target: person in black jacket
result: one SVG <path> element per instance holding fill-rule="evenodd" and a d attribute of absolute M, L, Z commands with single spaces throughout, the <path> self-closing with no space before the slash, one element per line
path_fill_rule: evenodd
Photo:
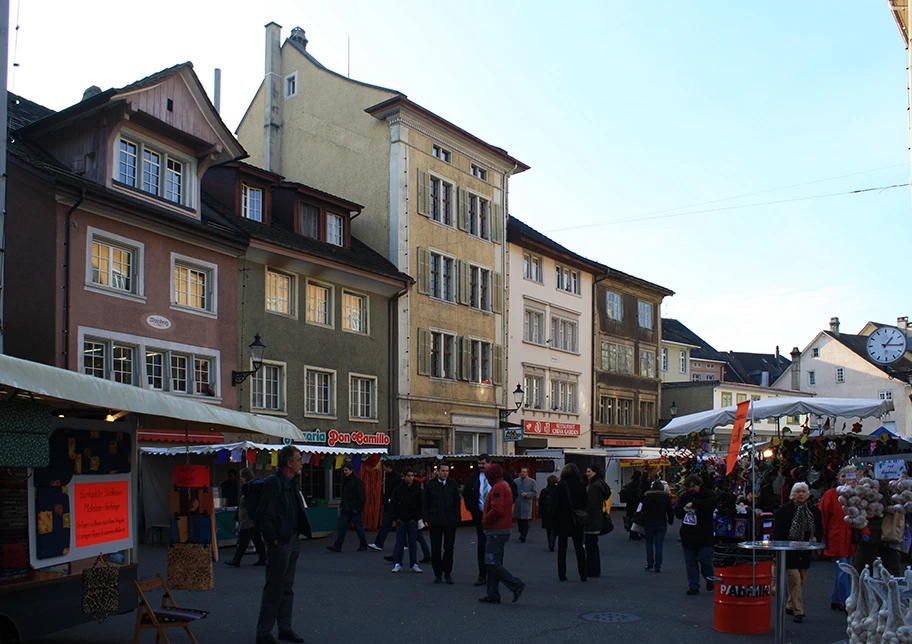
<path fill-rule="evenodd" d="M 556 508 L 556 504 L 559 478 L 556 475 L 552 474 L 547 477 L 547 485 L 540 493 L 538 501 L 538 514 L 541 518 L 542 522 L 542 529 L 546 529 L 549 551 L 554 552 L 555 548 L 556 532 L 554 528 L 554 519 Z"/>
<path fill-rule="evenodd" d="M 657 479 L 653 482 L 651 490 L 645 493 L 643 501 L 643 514 L 645 523 L 646 563 L 646 570 L 652 569 L 659 574 L 663 561 L 663 546 L 668 526 L 673 525 L 674 519 L 674 512 L 670 494 L 666 493 L 662 481 Z"/>
<path fill-rule="evenodd" d="M 365 485 L 355 472 L 354 464 L 350 461 L 344 461 L 342 466 L 343 480 L 341 488 L 341 500 L 338 519 L 336 540 L 332 546 L 327 546 L 328 551 L 341 552 L 341 547 L 344 542 L 350 524 L 354 524 L 360 543 L 358 551 L 364 551 L 368 550 L 365 531 L 363 526 L 362 515 L 366 499 Z"/>
<path fill-rule="evenodd" d="M 369 549 L 378 551 L 382 550 L 387 536 L 391 530 L 392 526 L 392 520 L 389 508 L 393 491 L 401 484 L 402 478 L 395 470 L 391 461 L 384 461 L 383 466 L 385 474 L 382 492 L 382 515 L 381 524 L 374 541 L 368 544 Z"/>
<path fill-rule="evenodd" d="M 696 475 L 690 475 L 685 480 L 686 492 L 679 498 L 675 513 L 682 522 L 680 533 L 684 554 L 688 583 L 687 595 L 695 595 L 699 594 L 701 572 L 708 592 L 714 590 L 714 571 L 712 557 L 712 547 L 714 543 L 713 524 L 713 515 L 716 504 L 714 494 L 705 488 L 702 478 Z"/>
<path fill-rule="evenodd" d="M 583 531 L 585 526 L 579 524 L 574 515 L 575 510 L 587 511 L 588 499 L 586 489 L 581 479 L 578 467 L 573 463 L 568 463 L 561 471 L 560 481 L 558 488 L 554 522 L 558 538 L 558 572 L 560 581 L 567 581 L 567 567 L 566 562 L 568 538 L 572 539 L 577 561 L 578 573 L 581 581 L 586 581 L 587 577 L 586 556 L 583 546 Z"/>
<path fill-rule="evenodd" d="M 299 449 L 292 444 L 282 448 L 278 455 L 279 471 L 267 478 L 257 513 L 257 522 L 261 530 L 266 546 L 266 577 L 256 629 L 256 644 L 277 644 L 272 631 L 278 621 L 278 638 L 292 642 L 304 642 L 303 638 L 293 631 L 291 623 L 293 608 L 295 571 L 300 549 L 300 541 L 298 535 L 311 536 L 300 488 L 296 478 L 302 469 L 302 458 Z"/>
<path fill-rule="evenodd" d="M 634 470 L 632 477 L 624 489 L 624 499 L 626 504 L 625 511 L 626 516 L 625 523 L 625 528 L 628 532 L 628 538 L 631 540 L 639 540 L 641 536 L 629 529 L 633 522 L 633 517 L 642 499 L 641 486 L 641 481 L 642 475 L 640 470 Z"/>
<path fill-rule="evenodd" d="M 415 473 L 413 468 L 407 468 L 402 483 L 393 493 L 391 504 L 392 519 L 397 522 L 397 530 L 396 541 L 393 551 L 394 566 L 391 572 L 400 572 L 402 568 L 402 561 L 403 553 L 407 538 L 410 558 L 410 568 L 415 572 L 419 573 L 423 572 L 418 565 L 417 558 L 418 545 L 417 540 L 417 521 L 422 518 L 423 506 L 423 494 L 420 484 L 415 481 Z"/>
<path fill-rule="evenodd" d="M 486 536 L 482 527 L 482 518 L 485 498 L 492 487 L 483 474 L 491 458 L 488 454 L 482 454 L 478 456 L 477 469 L 470 474 L 463 490 L 463 496 L 466 508 L 471 515 L 476 529 L 477 548 L 476 549 L 478 569 L 479 573 L 474 585 L 479 586 L 486 585 L 487 568 L 485 564 L 485 550 Z"/>
<path fill-rule="evenodd" d="M 453 555 L 456 531 L 460 516 L 460 496 L 457 482 L 449 477 L 449 464 L 442 463 L 437 466 L 437 476 L 426 483 L 423 501 L 423 514 L 425 522 L 429 527 L 431 541 L 432 563 L 435 577 L 433 583 L 441 583 L 443 575 L 447 584 L 454 584 L 451 574 L 453 567 Z"/>
<path fill-rule="evenodd" d="M 600 552 L 598 540 L 603 528 L 604 518 L 604 503 L 609 499 L 611 492 L 610 488 L 604 480 L 601 467 L 593 463 L 585 471 L 585 477 L 588 482 L 587 491 L 587 505 L 588 521 L 584 531 L 584 539 L 587 564 L 587 577 L 599 577 L 601 570 Z"/>
<path fill-rule="evenodd" d="M 809 503 L 809 486 L 803 482 L 798 482 L 792 486 L 789 500 L 774 513 L 773 539 L 788 541 L 816 541 L 823 537 L 822 517 L 818 509 Z M 803 623 L 804 612 L 803 595 L 802 590 L 811 564 L 812 556 L 811 551 L 787 551 L 786 556 L 786 570 L 789 592 L 789 597 L 785 612 L 793 615 L 794 622 Z"/>

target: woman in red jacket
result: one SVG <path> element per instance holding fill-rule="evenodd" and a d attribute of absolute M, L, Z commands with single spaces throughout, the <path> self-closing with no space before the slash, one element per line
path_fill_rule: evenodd
<path fill-rule="evenodd" d="M 822 517 L 825 547 L 824 554 L 832 559 L 836 568 L 836 574 L 831 599 L 831 609 L 846 612 L 845 604 L 850 591 L 851 581 L 849 575 L 840 569 L 839 562 L 850 563 L 855 554 L 855 546 L 852 542 L 852 529 L 844 520 L 845 514 L 844 509 L 839 501 L 836 485 L 823 494 L 818 506 Z M 848 470 L 853 468 L 846 467 L 839 471 L 837 486 L 849 484 L 854 485 L 855 479 L 847 480 L 846 475 Z"/>
<path fill-rule="evenodd" d="M 501 466 L 495 463 L 487 464 L 484 473 L 487 481 L 492 486 L 485 499 L 482 521 L 482 527 L 486 536 L 485 555 L 487 594 L 478 600 L 483 603 L 500 603 L 499 585 L 501 581 L 513 594 L 512 602 L 517 602 L 526 585 L 503 567 L 503 554 L 504 546 L 510 538 L 513 512 L 513 494 L 510 485 L 504 480 Z"/>

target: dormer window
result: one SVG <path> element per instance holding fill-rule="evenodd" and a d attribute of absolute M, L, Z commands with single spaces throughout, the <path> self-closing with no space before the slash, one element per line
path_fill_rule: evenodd
<path fill-rule="evenodd" d="M 327 221 L 327 237 L 326 241 L 331 244 L 339 246 L 343 246 L 343 218 L 337 214 L 327 213 L 326 219 Z"/>
<path fill-rule="evenodd" d="M 263 189 L 242 184 L 242 217 L 259 222 L 263 222 Z"/>
<path fill-rule="evenodd" d="M 301 204 L 301 220 L 300 233 L 304 236 L 320 240 L 319 227 L 319 209 L 308 204 Z"/>
<path fill-rule="evenodd" d="M 344 248 L 346 239 L 345 216 L 341 215 L 311 204 L 300 202 L 300 208 L 299 231 L 301 235 Z"/>
<path fill-rule="evenodd" d="M 137 189 L 151 196 L 186 207 L 193 207 L 191 192 L 188 190 L 186 182 L 192 168 L 192 161 L 181 158 L 161 145 L 153 143 L 147 143 L 139 139 L 123 136 L 118 139 L 118 162 L 114 181 L 130 188 Z"/>

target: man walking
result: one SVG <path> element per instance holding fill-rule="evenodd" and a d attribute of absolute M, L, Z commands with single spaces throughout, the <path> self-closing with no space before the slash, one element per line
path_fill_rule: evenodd
<path fill-rule="evenodd" d="M 362 521 L 362 515 L 366 498 L 365 486 L 362 480 L 356 475 L 353 462 L 345 461 L 342 466 L 343 480 L 341 488 L 341 497 L 340 510 L 337 527 L 337 536 L 333 546 L 327 546 L 328 551 L 341 552 L 341 547 L 344 542 L 350 524 L 354 523 L 360 543 L 358 551 L 366 551 L 368 547 L 366 536 Z"/>
<path fill-rule="evenodd" d="M 240 567 L 240 563 L 252 539 L 257 555 L 256 566 L 266 566 L 265 546 L 256 523 L 257 510 L 260 500 L 259 495 L 263 482 L 262 478 L 257 481 L 258 489 L 254 489 L 254 474 L 251 469 L 244 467 L 239 474 L 242 483 L 236 519 L 239 525 L 239 530 L 236 550 L 233 558 L 225 560 L 225 564 L 232 567 Z"/>
<path fill-rule="evenodd" d="M 485 471 L 486 479 L 491 486 L 486 498 L 482 520 L 486 537 L 485 556 L 487 587 L 487 594 L 478 600 L 483 603 L 500 603 L 499 583 L 503 582 L 506 587 L 513 592 L 513 602 L 517 602 L 526 585 L 503 567 L 503 550 L 510 537 L 512 522 L 512 491 L 509 485 L 503 478 L 502 468 L 496 462 L 487 466 Z"/>
<path fill-rule="evenodd" d="M 367 546 L 372 550 L 381 551 L 392 526 L 392 519 L 390 511 L 390 505 L 393 492 L 402 483 L 402 478 L 395 470 L 390 461 L 383 461 L 383 467 L 385 474 L 382 492 L 382 516 L 380 528 L 374 541 Z"/>
<path fill-rule="evenodd" d="M 529 469 L 525 467 L 521 468 L 520 476 L 514 480 L 516 486 L 517 496 L 514 506 L 513 516 L 517 521 L 520 542 L 525 542 L 528 534 L 530 521 L 532 516 L 532 512 L 533 502 L 537 495 L 537 488 L 535 480 L 529 477 Z"/>
<path fill-rule="evenodd" d="M 397 535 L 393 553 L 394 566 L 391 572 L 396 573 L 401 571 L 404 547 L 407 539 L 409 549 L 410 567 L 413 572 L 419 573 L 423 572 L 417 561 L 417 536 L 418 532 L 417 523 L 422 514 L 423 494 L 421 487 L 415 480 L 415 473 L 413 468 L 407 468 L 401 485 L 394 491 L 391 503 L 392 518 L 397 522 Z"/>
<path fill-rule="evenodd" d="M 485 545 L 486 539 L 482 523 L 483 511 L 486 498 L 491 488 L 485 474 L 486 469 L 490 462 L 490 455 L 482 454 L 478 457 L 477 470 L 470 475 L 463 489 L 463 497 L 465 501 L 466 508 L 471 514 L 476 531 L 477 543 L 477 549 L 478 577 L 474 584 L 476 586 L 486 585 L 487 569 L 485 562 Z"/>
<path fill-rule="evenodd" d="M 266 577 L 256 630 L 256 644 L 278 644 L 271 632 L 278 621 L 278 638 L 285 641 L 301 643 L 305 641 L 292 628 L 295 571 L 300 549 L 299 535 L 311 536 L 303 501 L 296 477 L 302 469 L 302 458 L 297 446 L 287 445 L 280 450 L 278 457 L 279 471 L 267 478 L 257 513 L 257 522 L 261 529 L 266 545 Z"/>
<path fill-rule="evenodd" d="M 448 464 L 442 463 L 437 466 L 437 476 L 428 482 L 424 492 L 423 514 L 425 522 L 429 525 L 431 541 L 432 562 L 435 584 L 441 583 L 443 575 L 447 584 L 454 584 L 452 576 L 453 556 L 456 528 L 460 514 L 460 498 L 457 482 L 448 478 L 450 468 Z"/>

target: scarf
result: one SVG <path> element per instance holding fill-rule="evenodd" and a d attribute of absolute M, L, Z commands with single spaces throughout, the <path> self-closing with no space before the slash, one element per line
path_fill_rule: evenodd
<path fill-rule="evenodd" d="M 807 541 L 813 535 L 814 529 L 814 525 L 813 516 L 810 509 L 806 503 L 800 504 L 795 503 L 795 511 L 789 531 L 789 539 L 795 541 Z"/>

